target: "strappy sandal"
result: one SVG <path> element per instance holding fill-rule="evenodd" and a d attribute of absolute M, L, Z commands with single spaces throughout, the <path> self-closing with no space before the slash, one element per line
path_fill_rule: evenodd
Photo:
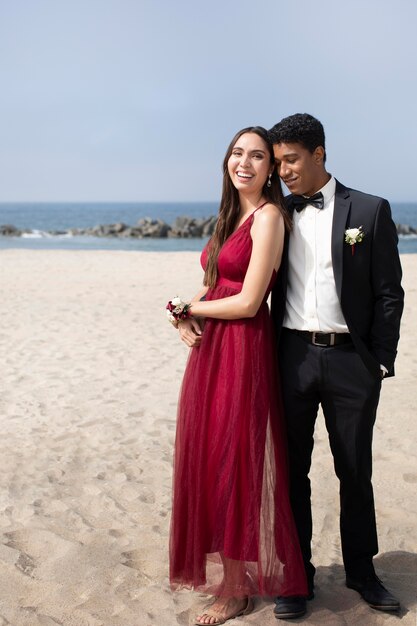
<path fill-rule="evenodd" d="M 194 624 L 198 626 L 217 626 L 223 624 L 227 621 L 241 616 L 246 615 L 252 612 L 254 607 L 254 603 L 252 598 L 248 597 L 246 607 L 226 617 L 221 613 L 214 610 L 209 607 L 205 609 L 201 615 L 201 619 L 205 619 L 206 617 L 210 617 L 216 620 L 214 624 L 207 624 L 206 622 L 195 620 Z"/>

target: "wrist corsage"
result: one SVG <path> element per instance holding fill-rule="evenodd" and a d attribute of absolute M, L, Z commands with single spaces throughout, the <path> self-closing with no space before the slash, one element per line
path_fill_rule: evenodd
<path fill-rule="evenodd" d="M 352 255 L 354 255 L 355 248 L 355 244 L 361 243 L 365 235 L 362 229 L 362 225 L 357 228 L 350 228 L 345 231 L 345 242 L 351 246 Z"/>
<path fill-rule="evenodd" d="M 174 297 L 166 306 L 167 316 L 169 321 L 176 327 L 178 326 L 178 322 L 187 319 L 191 317 L 191 303 L 186 303 L 181 301 L 180 297 Z"/>

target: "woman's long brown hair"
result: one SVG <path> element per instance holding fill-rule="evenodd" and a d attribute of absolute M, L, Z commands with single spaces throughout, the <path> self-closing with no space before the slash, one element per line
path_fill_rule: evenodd
<path fill-rule="evenodd" d="M 222 194 L 216 227 L 208 245 L 208 259 L 204 277 L 204 284 L 210 288 L 215 286 L 218 272 L 217 263 L 220 250 L 224 243 L 234 230 L 240 213 L 239 196 L 238 192 L 233 184 L 228 171 L 228 162 L 237 141 L 244 133 L 255 133 L 265 142 L 270 156 L 270 162 L 274 167 L 271 178 L 271 186 L 267 187 L 266 180 L 262 191 L 263 197 L 270 203 L 274 204 L 282 213 L 287 229 L 291 228 L 291 220 L 285 206 L 280 180 L 276 169 L 272 144 L 269 139 L 267 130 L 259 126 L 243 128 L 233 138 L 227 150 L 223 163 L 223 181 Z"/>

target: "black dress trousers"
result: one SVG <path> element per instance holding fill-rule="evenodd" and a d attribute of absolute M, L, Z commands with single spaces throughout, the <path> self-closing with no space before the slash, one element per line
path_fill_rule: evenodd
<path fill-rule="evenodd" d="M 283 328 L 280 340 L 280 369 L 288 435 L 290 479 L 290 496 L 309 583 L 313 584 L 314 570 L 311 560 L 312 519 L 311 510 L 311 493 L 309 475 L 313 445 L 313 434 L 319 403 L 322 406 L 336 473 L 340 483 L 340 528 L 343 558 L 346 573 L 357 580 L 373 572 L 372 558 L 378 551 L 373 492 L 371 480 L 372 472 L 372 436 L 381 386 L 381 378 L 371 374 L 351 343 L 330 347 L 314 346 L 298 335 Z"/>

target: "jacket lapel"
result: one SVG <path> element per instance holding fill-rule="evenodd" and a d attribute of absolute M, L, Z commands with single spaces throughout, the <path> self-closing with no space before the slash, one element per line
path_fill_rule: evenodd
<path fill-rule="evenodd" d="M 343 185 L 336 180 L 336 185 L 332 233 L 332 258 L 333 270 L 337 293 L 340 303 L 341 301 L 343 268 L 343 259 L 345 232 L 347 226 L 350 207 L 351 204 L 349 192 Z"/>

